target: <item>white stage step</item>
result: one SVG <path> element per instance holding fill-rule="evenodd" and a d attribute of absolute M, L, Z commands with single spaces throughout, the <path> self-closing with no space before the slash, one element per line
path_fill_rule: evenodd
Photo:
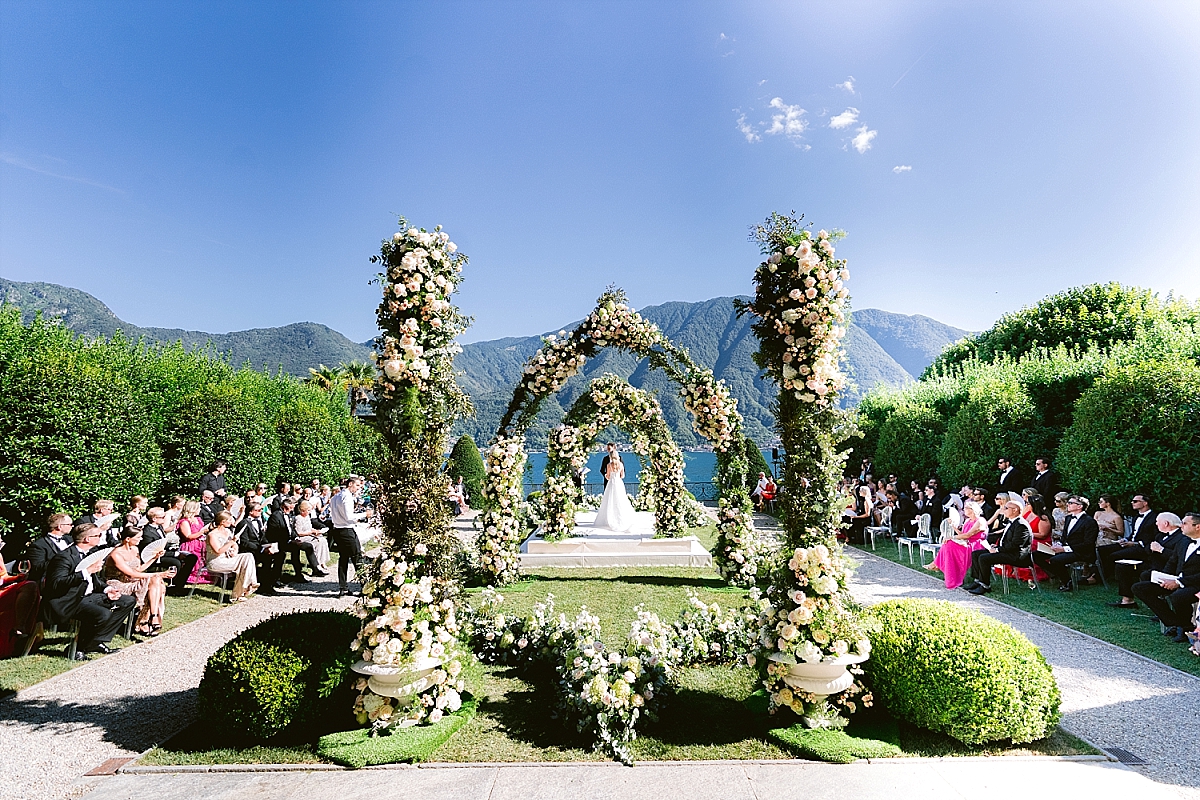
<path fill-rule="evenodd" d="M 634 530 L 630 532 L 618 532 L 593 528 L 596 512 L 577 512 L 576 526 L 569 538 L 554 542 L 548 542 L 541 538 L 539 527 L 520 547 L 522 568 L 547 567 L 640 567 L 667 566 L 708 567 L 712 566 L 712 557 L 695 536 L 676 538 L 654 538 L 654 515 L 648 512 L 638 512 Z"/>

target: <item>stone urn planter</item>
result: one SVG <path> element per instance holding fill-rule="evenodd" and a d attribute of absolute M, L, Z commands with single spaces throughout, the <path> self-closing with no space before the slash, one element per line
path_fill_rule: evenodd
<path fill-rule="evenodd" d="M 789 665 L 789 674 L 783 676 L 783 680 L 790 688 L 815 695 L 818 704 L 823 703 L 827 697 L 845 691 L 854 683 L 854 676 L 847 670 L 850 665 L 857 664 L 867 660 L 869 655 L 849 654 L 830 661 L 810 662 L 798 661 L 791 656 L 776 652 L 769 656 L 770 660 Z M 801 717 L 803 723 L 808 727 L 826 727 L 830 722 L 825 717 Z"/>
<path fill-rule="evenodd" d="M 372 692 L 379 695 L 401 699 L 423 692 L 432 685 L 431 675 L 443 664 L 440 659 L 423 657 L 402 666 L 380 665 L 360 660 L 351 668 L 357 673 L 368 676 L 368 686 Z"/>

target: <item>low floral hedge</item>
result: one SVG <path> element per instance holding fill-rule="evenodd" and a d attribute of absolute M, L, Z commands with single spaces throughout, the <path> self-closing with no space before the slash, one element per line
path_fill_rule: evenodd
<path fill-rule="evenodd" d="M 256 740 L 268 739 L 295 723 L 311 722 L 328 709 L 326 701 L 338 694 L 338 689 L 346 685 L 350 666 L 355 660 L 348 646 L 358 632 L 359 620 L 351 614 L 337 611 L 309 611 L 271 617 L 239 634 L 209 658 L 198 691 L 199 713 L 203 718 Z"/>
<path fill-rule="evenodd" d="M 880 603 L 868 611 L 879 624 L 879 631 L 872 635 L 872 656 L 865 664 L 867 681 L 890 713 L 917 726 L 944 733 L 967 744 L 1006 740 L 1021 744 L 1050 736 L 1058 722 L 1060 694 L 1050 667 L 1037 647 L 1017 630 L 982 614 L 946 601 L 907 599 Z"/>

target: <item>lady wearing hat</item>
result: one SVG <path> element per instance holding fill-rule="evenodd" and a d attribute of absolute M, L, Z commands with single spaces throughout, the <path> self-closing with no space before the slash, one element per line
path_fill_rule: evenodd
<path fill-rule="evenodd" d="M 945 588 L 953 590 L 960 587 L 971 566 L 973 552 L 982 548 L 987 532 L 987 523 L 982 518 L 982 506 L 973 500 L 964 504 L 964 522 L 954 529 L 954 533 L 938 551 L 934 560 L 926 569 L 943 571 Z"/>

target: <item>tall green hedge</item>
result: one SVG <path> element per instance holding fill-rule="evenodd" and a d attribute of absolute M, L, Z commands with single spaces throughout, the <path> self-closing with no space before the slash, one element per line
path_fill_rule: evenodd
<path fill-rule="evenodd" d="M 350 453 L 343 426 L 335 420 L 326 405 L 297 401 L 288 404 L 279 413 L 277 428 L 281 450 L 280 475 L 306 483 L 315 478 L 332 485 L 350 472 Z"/>
<path fill-rule="evenodd" d="M 1038 648 L 1016 629 L 977 612 L 946 601 L 904 598 L 875 605 L 867 613 L 879 623 L 879 630 L 871 636 L 872 654 L 864 665 L 867 679 L 885 708 L 895 716 L 926 729 L 942 732 L 969 744 L 1008 740 L 1018 744 L 1042 739 L 1052 733 L 1059 717 L 1060 694 L 1051 670 Z"/>
<path fill-rule="evenodd" d="M 881 475 L 894 474 L 902 481 L 917 480 L 923 482 L 937 471 L 938 464 L 937 459 L 946 430 L 945 419 L 933 409 L 925 405 L 902 402 L 894 408 L 892 412 L 879 427 L 878 443 L 874 461 L 876 472 Z"/>
<path fill-rule="evenodd" d="M 483 483 L 485 476 L 485 467 L 479 450 L 473 439 L 465 434 L 458 439 L 453 447 L 446 466 L 446 472 L 452 482 L 461 475 L 464 481 L 468 502 L 478 505 L 482 498 Z"/>
<path fill-rule="evenodd" d="M 1041 415 L 1020 383 L 1013 380 L 990 380 L 979 383 L 971 389 L 968 401 L 949 423 L 938 455 L 940 476 L 947 486 L 957 487 L 964 484 L 989 485 L 995 480 L 997 458 L 1002 455 L 1011 458 L 1016 465 L 1032 465 L 1036 458 L 1052 451 L 1055 444 L 1052 434 L 1043 424 Z"/>
<path fill-rule="evenodd" d="M 752 492 L 757 486 L 759 472 L 764 473 L 769 476 L 773 476 L 773 471 L 757 444 L 747 436 L 744 440 L 745 446 L 747 491 Z"/>
<path fill-rule="evenodd" d="M 347 442 L 350 462 L 350 471 L 354 474 L 373 478 L 378 476 L 386 450 L 386 442 L 372 422 L 348 417 L 342 421 L 343 434 Z"/>
<path fill-rule="evenodd" d="M 1065 435 L 1057 461 L 1070 486 L 1094 497 L 1103 491 L 1126 497 L 1142 491 L 1150 494 L 1154 507 L 1183 513 L 1200 509 L 1200 367 L 1186 361 L 1168 360 L 1136 364 L 1111 370 L 1082 395 L 1075 407 L 1074 422 Z"/>

